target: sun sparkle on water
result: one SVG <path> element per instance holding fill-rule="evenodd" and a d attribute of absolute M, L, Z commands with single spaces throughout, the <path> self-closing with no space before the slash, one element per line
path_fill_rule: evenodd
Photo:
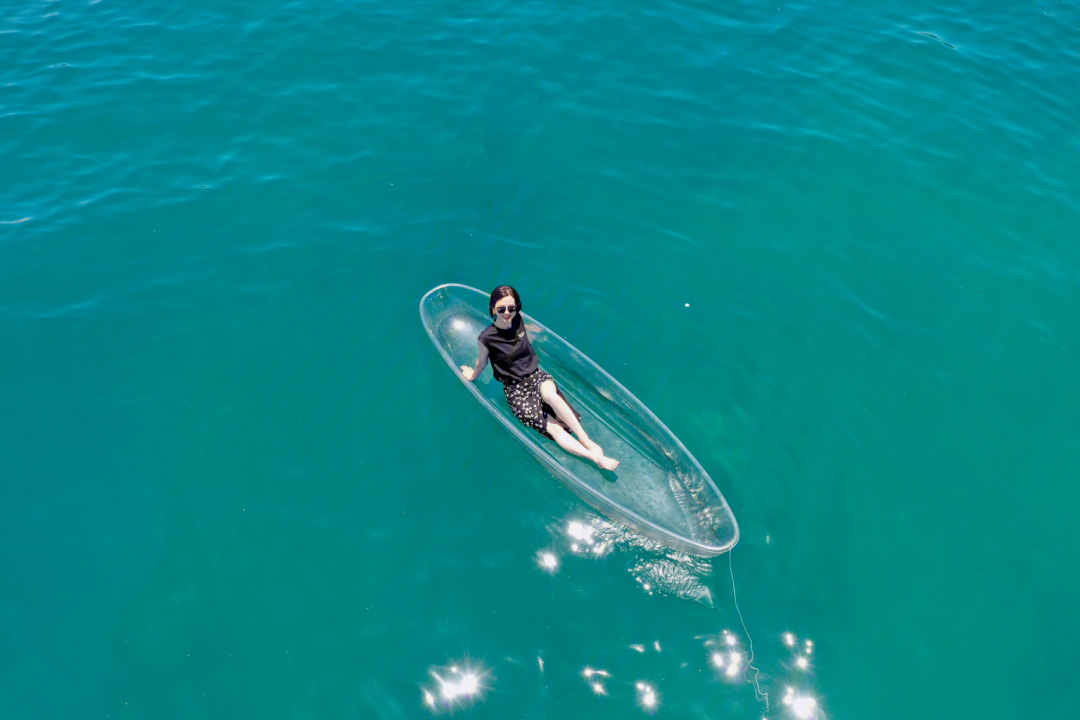
<path fill-rule="evenodd" d="M 481 695 L 484 688 L 482 683 L 485 676 L 483 671 L 466 663 L 437 667 L 428 670 L 436 685 L 422 688 L 423 704 L 432 710 L 451 710 L 458 706 L 464 706 Z"/>
<path fill-rule="evenodd" d="M 638 702 L 645 710 L 652 710 L 656 708 L 659 703 L 659 698 L 655 688 L 646 683 L 640 681 L 635 685 L 638 692 Z"/>
<path fill-rule="evenodd" d="M 796 692 L 793 687 L 787 687 L 783 701 L 784 705 L 788 706 L 794 715 L 801 720 L 811 720 L 819 716 L 817 702 L 815 698 L 809 695 Z"/>
<path fill-rule="evenodd" d="M 559 562 L 557 557 L 552 552 L 541 552 L 538 556 L 538 562 L 541 568 L 550 573 L 557 571 Z"/>
<path fill-rule="evenodd" d="M 453 713 L 480 698 L 489 688 L 493 675 L 475 662 L 464 660 L 430 668 L 428 673 L 434 682 L 421 688 L 422 703 L 432 714 Z M 779 636 L 792 652 L 791 662 L 783 664 L 791 672 L 781 706 L 788 711 L 783 715 L 795 720 L 827 720 L 827 716 L 809 687 L 805 686 L 809 673 L 804 673 L 810 666 L 809 654 L 812 644 L 810 640 L 797 638 L 791 633 L 784 633 Z M 752 646 L 745 652 L 741 647 L 740 638 L 727 629 L 719 633 L 698 637 L 709 650 L 703 661 L 715 668 L 714 680 L 755 683 L 755 679 L 747 679 L 747 671 L 759 672 L 754 666 Z M 633 684 L 636 705 L 649 716 L 660 712 L 661 698 L 656 686 L 642 680 Z M 580 676 L 595 696 L 609 696 L 607 680 L 612 675 L 608 670 L 589 665 L 580 668 Z M 626 647 L 642 656 L 652 657 L 650 650 L 662 651 L 660 640 L 653 640 L 651 646 L 635 644 Z M 558 565 L 558 559 L 554 553 L 542 552 L 537 555 L 541 565 Z M 756 696 L 765 711 L 769 712 L 768 694 L 755 684 Z M 539 672 L 544 673 L 545 664 L 541 656 L 536 656 Z M 618 701 L 621 693 L 616 691 L 614 698 L 603 702 Z M 681 667 L 687 668 L 691 663 L 682 662 Z"/>

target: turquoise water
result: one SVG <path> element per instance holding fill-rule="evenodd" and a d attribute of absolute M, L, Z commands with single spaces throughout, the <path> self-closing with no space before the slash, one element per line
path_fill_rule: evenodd
<path fill-rule="evenodd" d="M 1007 4 L 676 3 L 192 3 L 31 2 L 7 6 L 0 24 L 0 452 L 4 570 L 0 579 L 0 716 L 7 718 L 424 718 L 432 669 L 454 664 L 480 672 L 484 692 L 457 710 L 476 719 L 639 717 L 639 681 L 659 693 L 658 718 L 797 717 L 784 688 L 813 697 L 827 718 L 1070 717 L 1080 712 L 1076 507 L 1080 507 L 1077 368 L 1080 7 L 1062 2 Z M 517 286 L 527 310 L 589 355 L 650 407 L 716 479 L 743 529 L 735 553 L 701 561 L 647 546 L 598 517 L 526 455 L 451 376 L 418 322 L 418 298 L 441 282 Z M 769 710 L 740 674 L 731 680 L 709 662 L 723 629 L 749 645 L 733 601 L 729 562 Z M 572 550 L 571 522 L 611 541 L 604 554 Z M 803 671 L 782 633 L 814 641 Z M 610 672 L 600 696 L 581 677 L 586 665 Z"/>

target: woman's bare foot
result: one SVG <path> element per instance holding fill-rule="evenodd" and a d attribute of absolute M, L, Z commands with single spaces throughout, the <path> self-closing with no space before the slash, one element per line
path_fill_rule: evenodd
<path fill-rule="evenodd" d="M 619 465 L 618 461 L 605 456 L 602 452 L 594 453 L 593 460 L 601 469 L 611 471 L 615 470 Z"/>
<path fill-rule="evenodd" d="M 590 439 L 585 439 L 580 441 L 585 447 L 593 453 L 593 461 L 602 469 L 611 471 L 618 467 L 619 463 L 618 461 L 605 456 L 601 447 L 596 443 Z"/>

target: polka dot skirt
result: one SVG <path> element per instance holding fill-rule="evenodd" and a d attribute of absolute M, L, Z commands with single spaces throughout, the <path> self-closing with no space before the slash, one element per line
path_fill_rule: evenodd
<path fill-rule="evenodd" d="M 539 368 L 521 381 L 510 381 L 504 384 L 504 394 L 515 416 L 526 426 L 534 429 L 547 438 L 553 439 L 546 429 L 548 422 L 553 422 L 561 426 L 568 432 L 572 432 L 571 428 L 557 416 L 554 410 L 541 397 L 540 386 L 544 381 L 553 379 L 551 375 Z M 574 408 L 570 406 L 576 417 L 580 420 L 581 416 Z M 566 401 L 561 392 L 556 388 L 558 395 Z"/>

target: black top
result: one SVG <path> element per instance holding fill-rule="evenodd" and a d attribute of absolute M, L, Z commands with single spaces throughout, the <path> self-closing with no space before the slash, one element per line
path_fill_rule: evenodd
<path fill-rule="evenodd" d="M 479 341 L 487 347 L 495 379 L 503 383 L 522 380 L 536 370 L 539 366 L 539 358 L 532 346 L 520 314 L 516 313 L 512 320 L 510 329 L 501 330 L 493 324 L 485 328 L 479 335 Z"/>

